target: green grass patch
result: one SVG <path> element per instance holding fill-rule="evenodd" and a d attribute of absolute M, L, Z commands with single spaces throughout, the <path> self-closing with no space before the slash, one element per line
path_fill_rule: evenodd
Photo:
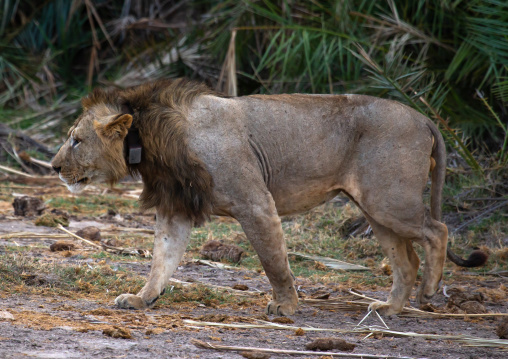
<path fill-rule="evenodd" d="M 213 307 L 224 304 L 231 303 L 236 303 L 244 300 L 246 298 L 239 297 L 225 290 L 211 288 L 201 284 L 198 284 L 189 286 L 177 288 L 172 288 L 169 285 L 166 289 L 166 293 L 158 299 L 156 306 L 166 306 L 175 303 L 180 303 L 184 302 L 187 303 L 191 302 L 202 304 L 208 307 Z"/>
<path fill-rule="evenodd" d="M 51 207 L 71 212 L 77 212 L 91 214 L 104 213 L 109 210 L 125 212 L 131 212 L 139 209 L 139 202 L 135 199 L 130 199 L 120 198 L 114 195 L 93 195 L 89 196 L 63 197 L 52 197 L 45 202 Z"/>
<path fill-rule="evenodd" d="M 115 269 L 106 264 L 65 265 L 60 263 L 44 261 L 40 259 L 22 255 L 18 253 L 7 253 L 0 256 L 0 290 L 6 293 L 15 293 L 20 292 L 54 294 L 70 296 L 85 295 L 89 294 L 102 296 L 115 297 L 123 293 L 134 293 L 139 291 L 146 280 L 132 272 L 121 268 Z"/>

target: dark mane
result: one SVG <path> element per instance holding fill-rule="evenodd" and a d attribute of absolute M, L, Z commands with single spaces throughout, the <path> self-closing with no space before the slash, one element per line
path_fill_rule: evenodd
<path fill-rule="evenodd" d="M 147 209 L 155 207 L 163 214 L 170 216 L 176 212 L 183 212 L 193 219 L 195 223 L 200 224 L 211 214 L 213 203 L 213 180 L 203 163 L 188 147 L 187 132 L 188 128 L 187 113 L 194 99 L 199 96 L 208 94 L 221 96 L 203 84 L 182 79 L 175 80 L 162 80 L 144 84 L 123 90 L 95 90 L 82 101 L 85 108 L 100 103 L 116 106 L 121 113 L 128 112 L 133 115 L 133 126 L 139 130 L 143 148 L 141 164 L 128 165 L 129 172 L 134 175 L 140 174 L 143 178 L 144 188 L 140 198 L 142 208 Z"/>

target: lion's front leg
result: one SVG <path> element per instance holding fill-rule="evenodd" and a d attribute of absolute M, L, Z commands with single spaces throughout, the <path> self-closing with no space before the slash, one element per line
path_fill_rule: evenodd
<path fill-rule="evenodd" d="M 294 278 L 290 270 L 287 254 L 286 245 L 284 241 L 281 222 L 276 210 L 274 201 L 269 193 L 254 193 L 254 197 L 251 202 L 240 209 L 240 215 L 236 216 L 259 257 L 268 278 L 273 288 L 273 300 L 267 305 L 267 314 L 284 315 L 292 315 L 296 310 L 298 303 L 298 298 L 296 290 L 294 286 Z"/>
<path fill-rule="evenodd" d="M 132 309 L 143 309 L 152 305 L 164 291 L 169 279 L 177 267 L 184 253 L 189 240 L 192 226 L 192 222 L 187 216 L 178 214 L 169 218 L 158 212 L 156 221 L 154 247 L 150 273 L 147 282 L 140 292 L 136 295 L 132 294 L 122 294 L 115 299 L 115 303 L 121 308 Z"/>

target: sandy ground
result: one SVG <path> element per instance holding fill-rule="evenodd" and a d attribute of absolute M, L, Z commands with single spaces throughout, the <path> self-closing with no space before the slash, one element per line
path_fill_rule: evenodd
<path fill-rule="evenodd" d="M 228 287 L 243 283 L 252 292 L 260 292 L 227 304 L 201 301 L 171 303 L 166 300 L 159 301 L 153 308 L 145 311 L 132 311 L 115 309 L 112 297 L 107 300 L 79 293 L 75 296 L 52 296 L 45 294 L 43 288 L 35 294 L 0 290 L 0 358 L 197 358 L 242 358 L 237 352 L 223 352 L 198 348 L 190 342 L 191 338 L 220 345 L 299 350 L 305 350 L 305 345 L 314 339 L 328 337 L 341 338 L 356 345 L 353 354 L 391 355 L 418 358 L 507 358 L 508 352 L 496 348 L 474 347 L 449 339 L 431 339 L 386 335 L 346 334 L 322 331 L 297 331 L 293 328 L 320 328 L 353 329 L 366 314 L 366 310 L 350 311 L 339 309 L 322 309 L 303 302 L 295 315 L 290 317 L 289 329 L 245 329 L 198 326 L 184 322 L 188 320 L 222 323 L 242 323 L 259 324 L 275 318 L 264 316 L 264 309 L 270 288 L 267 278 L 261 273 L 241 267 L 220 269 L 197 263 L 187 255 L 174 276 L 178 280 Z M 53 228 L 35 226 L 32 219 L 13 216 L 5 209 L 0 218 L 0 254 L 10 253 L 9 247 L 26 246 L 31 248 L 18 254 L 57 262 L 63 265 L 87 265 L 92 267 L 105 260 L 112 268 L 123 267 L 144 276 L 149 272 L 149 260 L 83 258 L 76 254 L 67 257 L 50 252 L 48 248 L 56 239 L 44 239 L 2 238 L 7 234 L 15 232 L 62 233 Z M 496 327 L 501 319 L 493 317 L 423 318 L 393 316 L 385 319 L 386 325 L 395 331 L 443 335 L 462 335 L 497 340 Z M 446 284 L 461 288 L 469 293 L 483 289 L 486 311 L 508 313 L 506 277 L 472 275 L 459 271 Z M 297 278 L 297 284 L 307 299 L 316 293 L 330 293 L 330 299 L 345 297 L 347 288 L 338 283 L 316 283 L 304 278 Z M 111 221 L 89 218 L 73 218 L 69 227 L 73 232 L 84 226 L 92 224 L 106 228 L 111 225 Z M 371 297 L 386 299 L 389 287 L 374 290 L 356 288 Z M 383 325 L 375 315 L 371 315 L 361 324 L 370 326 Z M 447 298 L 440 291 L 433 302 L 442 307 Z M 282 358 L 288 355 L 271 355 Z M 133 226 L 132 222 L 121 225 Z M 309 358 L 321 356 L 304 355 Z"/>

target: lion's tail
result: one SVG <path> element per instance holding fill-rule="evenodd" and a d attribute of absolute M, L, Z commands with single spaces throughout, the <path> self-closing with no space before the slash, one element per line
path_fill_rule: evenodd
<path fill-rule="evenodd" d="M 446 153 L 445 144 L 442 136 L 436 126 L 430 122 L 429 127 L 433 135 L 434 141 L 431 157 L 432 184 L 431 191 L 431 217 L 436 220 L 440 221 L 442 213 L 441 205 L 442 203 L 442 193 L 444 185 L 446 169 Z M 457 255 L 447 246 L 447 257 L 454 263 L 463 267 L 475 267 L 482 266 L 488 260 L 488 255 L 480 250 L 474 250 L 467 259 L 463 259 Z"/>

